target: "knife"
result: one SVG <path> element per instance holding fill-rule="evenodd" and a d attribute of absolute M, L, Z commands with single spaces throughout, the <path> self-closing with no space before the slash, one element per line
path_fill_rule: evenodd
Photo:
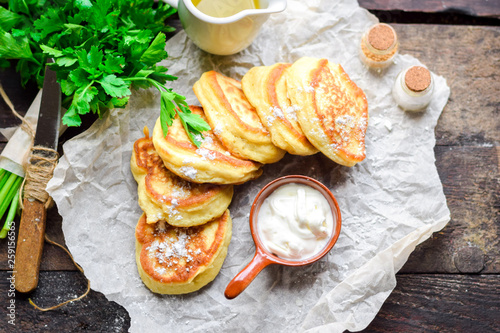
<path fill-rule="evenodd" d="M 31 195 L 30 186 L 37 186 L 41 189 L 44 196 L 49 197 L 45 191 L 46 183 L 52 176 L 53 168 L 47 167 L 47 160 L 57 161 L 57 149 L 59 133 L 61 102 L 61 89 L 56 77 L 56 73 L 46 65 L 39 115 L 32 152 L 28 167 L 24 188 L 25 189 L 21 219 L 19 227 L 14 270 L 15 286 L 16 290 L 23 293 L 31 292 L 38 286 L 39 269 L 43 250 L 46 220 L 46 209 L 44 199 L 40 199 L 38 194 Z M 34 170 L 35 176 L 31 176 L 30 170 Z M 54 62 L 50 58 L 47 62 Z"/>

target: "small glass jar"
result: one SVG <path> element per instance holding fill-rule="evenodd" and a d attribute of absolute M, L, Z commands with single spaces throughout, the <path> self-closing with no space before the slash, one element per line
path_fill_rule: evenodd
<path fill-rule="evenodd" d="M 394 59 L 398 52 L 399 45 L 396 32 L 390 25 L 383 23 L 378 23 L 366 31 L 361 40 L 360 47 L 360 57 L 363 63 L 368 67 L 372 69 L 379 70 L 386 68 L 392 64 Z"/>
<path fill-rule="evenodd" d="M 420 111 L 426 108 L 431 101 L 434 88 L 434 84 L 431 72 L 426 68 L 422 66 L 412 66 L 399 73 L 395 81 L 392 92 L 396 102 L 403 110 L 410 111 Z"/>

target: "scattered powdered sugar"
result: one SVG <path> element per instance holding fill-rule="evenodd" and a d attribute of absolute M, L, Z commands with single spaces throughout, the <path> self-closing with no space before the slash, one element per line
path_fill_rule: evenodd
<path fill-rule="evenodd" d="M 367 120 L 365 116 L 359 119 L 347 114 L 336 118 L 335 121 L 335 128 L 338 132 L 342 140 L 342 142 L 338 144 L 344 147 L 348 145 L 350 141 L 351 137 L 350 133 L 355 128 L 359 129 L 361 134 L 358 135 L 358 139 L 362 139 L 366 130 L 367 124 Z"/>
<path fill-rule="evenodd" d="M 212 145 L 213 143 L 213 138 L 211 136 L 205 135 L 203 140 L 202 143 L 206 145 Z"/>
<path fill-rule="evenodd" d="M 172 197 L 173 196 L 177 198 L 183 197 L 187 195 L 186 194 L 184 187 L 179 187 L 181 188 L 175 188 L 172 193 Z"/>
<path fill-rule="evenodd" d="M 160 202 L 164 203 L 167 199 L 167 196 L 165 195 L 164 194 L 160 200 Z"/>
<path fill-rule="evenodd" d="M 220 135 L 223 129 L 221 124 L 219 122 L 215 127 L 214 129 L 213 127 L 213 133 L 217 135 Z"/>
<path fill-rule="evenodd" d="M 186 232 L 180 229 L 176 229 L 176 236 L 167 238 L 162 241 L 155 239 L 147 248 L 150 257 L 155 257 L 160 265 L 166 264 L 167 267 L 171 267 L 175 264 L 179 264 L 180 259 L 184 258 L 185 262 L 188 263 L 192 261 L 193 257 L 191 256 L 192 250 L 187 247 L 188 243 L 191 238 Z M 160 266 L 155 268 L 155 272 L 161 275 L 166 274 L 166 269 Z M 188 266 L 185 270 L 189 272 Z M 158 228 L 157 231 L 161 231 Z"/>
<path fill-rule="evenodd" d="M 197 170 L 194 168 L 190 166 L 184 166 L 179 169 L 179 170 L 183 175 L 191 179 L 195 179 L 197 174 Z"/>
<path fill-rule="evenodd" d="M 160 220 L 165 219 L 165 215 L 161 212 L 158 213 L 153 216 L 156 217 L 156 220 Z"/>
<path fill-rule="evenodd" d="M 361 129 L 366 130 L 368 123 L 367 119 L 366 117 L 362 117 L 358 122 L 358 127 Z"/>
<path fill-rule="evenodd" d="M 192 187 L 192 183 L 187 181 L 182 180 L 184 181 L 178 182 L 175 187 L 174 185 L 172 188 L 171 197 L 174 199 L 170 202 L 176 206 L 178 205 L 178 199 L 186 198 L 190 195 L 189 191 L 190 191 Z"/>
<path fill-rule="evenodd" d="M 194 136 L 195 140 L 199 141 L 201 145 L 202 144 L 209 145 L 213 144 L 213 138 L 207 135 L 203 136 L 201 134 L 197 134 L 195 135 Z"/>
<path fill-rule="evenodd" d="M 187 235 L 185 231 L 181 231 L 177 236 L 178 238 L 177 242 L 172 243 L 172 248 L 174 252 L 174 254 L 178 257 L 184 257 L 188 256 L 187 247 L 186 249 L 187 241 L 188 239 L 189 241 L 189 236 Z"/>
<path fill-rule="evenodd" d="M 197 154 L 203 157 L 203 159 L 213 160 L 217 157 L 216 156 L 215 152 L 212 151 L 205 148 L 200 148 L 196 150 L 196 152 Z"/>
<path fill-rule="evenodd" d="M 170 218 L 174 218 L 175 216 L 176 220 L 178 220 L 182 218 L 182 217 L 177 209 L 174 208 L 177 206 L 167 206 L 166 208 L 168 211 L 168 217 Z"/>
<path fill-rule="evenodd" d="M 196 160 L 195 158 L 191 157 L 188 157 L 184 158 L 182 162 L 184 165 L 189 164 L 191 164 L 195 162 Z"/>
<path fill-rule="evenodd" d="M 274 116 L 278 118 L 283 119 L 285 118 L 283 111 L 277 106 L 271 106 L 270 108 L 270 112 L 272 112 Z"/>
<path fill-rule="evenodd" d="M 276 118 L 270 115 L 269 114 L 266 118 L 267 121 L 269 126 L 271 126 L 274 122 Z"/>
<path fill-rule="evenodd" d="M 297 116 L 296 111 L 300 110 L 301 108 L 297 105 L 292 105 L 288 107 L 285 110 L 286 115 L 288 119 L 295 121 L 297 121 Z"/>
<path fill-rule="evenodd" d="M 195 136 L 194 134 L 194 139 L 200 142 L 203 142 L 204 139 L 202 135 L 200 134 L 196 134 Z"/>
<path fill-rule="evenodd" d="M 350 115 L 343 115 L 341 116 L 336 118 L 335 121 L 336 125 L 343 129 L 344 129 L 347 127 L 352 129 L 355 125 L 354 122 L 354 118 Z"/>
<path fill-rule="evenodd" d="M 166 273 L 166 269 L 162 267 L 156 267 L 155 270 L 155 272 L 159 274 L 160 275 L 164 275 Z"/>

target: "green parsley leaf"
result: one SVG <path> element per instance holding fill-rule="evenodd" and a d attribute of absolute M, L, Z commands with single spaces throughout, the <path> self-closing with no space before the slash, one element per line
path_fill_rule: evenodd
<path fill-rule="evenodd" d="M 27 37 L 16 38 L 9 33 L 2 30 L 0 30 L 0 57 L 7 59 L 30 59 L 35 60 L 31 51 L 29 43 Z"/>
<path fill-rule="evenodd" d="M 155 38 L 149 47 L 142 55 L 140 59 L 145 64 L 150 66 L 154 65 L 164 59 L 168 56 L 167 52 L 165 51 L 166 37 L 163 33 L 159 33 Z"/>
<path fill-rule="evenodd" d="M 60 66 L 69 67 L 76 63 L 78 60 L 79 59 L 68 57 L 61 57 L 56 59 L 56 64 Z"/>
<path fill-rule="evenodd" d="M 63 53 L 62 51 L 54 49 L 54 48 L 49 47 L 45 45 L 40 45 L 40 47 L 44 52 L 53 57 L 62 57 Z"/>
<path fill-rule="evenodd" d="M 8 31 L 14 27 L 22 21 L 22 16 L 21 16 L 6 9 L 0 6 L 0 29 L 5 30 L 3 31 Z"/>
<path fill-rule="evenodd" d="M 117 77 L 113 74 L 110 75 L 106 76 L 100 81 L 98 81 L 104 89 L 109 96 L 116 97 L 122 97 L 132 94 L 128 87 L 128 84 L 122 79 Z"/>
<path fill-rule="evenodd" d="M 165 137 L 168 133 L 168 128 L 162 125 L 167 123 L 167 126 L 171 126 L 176 113 L 175 108 L 173 101 L 175 95 L 168 91 L 161 91 L 161 102 L 160 119 L 162 126 L 162 130 Z"/>
<path fill-rule="evenodd" d="M 183 97 L 163 85 L 178 78 L 167 73 L 167 67 L 156 65 L 169 56 L 166 50 L 166 33 L 174 30 L 164 23 L 176 10 L 162 1 L 146 0 L 9 0 L 7 9 L 0 7 L 0 67 L 11 66 L 10 58 L 18 60 L 16 70 L 20 73 L 23 86 L 30 79 L 42 86 L 46 59 L 50 57 L 56 61 L 49 66 L 57 73 L 63 95 L 63 107 L 67 110 L 63 118 L 63 123 L 69 126 L 81 126 L 81 116 L 91 112 L 101 117 L 107 109 L 124 107 L 128 102 L 132 89 L 156 87 L 161 93 L 160 117 L 164 134 L 166 134 L 176 115 L 180 117 L 184 127 L 194 144 L 199 145 L 201 132 L 209 127 L 201 118 L 191 113 Z"/>

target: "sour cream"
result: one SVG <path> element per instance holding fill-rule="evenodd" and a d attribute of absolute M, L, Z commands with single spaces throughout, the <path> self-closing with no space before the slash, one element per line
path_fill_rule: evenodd
<path fill-rule="evenodd" d="M 320 252 L 329 241 L 334 229 L 334 217 L 327 199 L 318 190 L 306 185 L 295 183 L 289 183 L 278 188 L 265 199 L 260 208 L 258 215 L 257 229 L 262 243 L 268 251 L 284 259 L 295 260 L 302 260 L 310 258 Z"/>

